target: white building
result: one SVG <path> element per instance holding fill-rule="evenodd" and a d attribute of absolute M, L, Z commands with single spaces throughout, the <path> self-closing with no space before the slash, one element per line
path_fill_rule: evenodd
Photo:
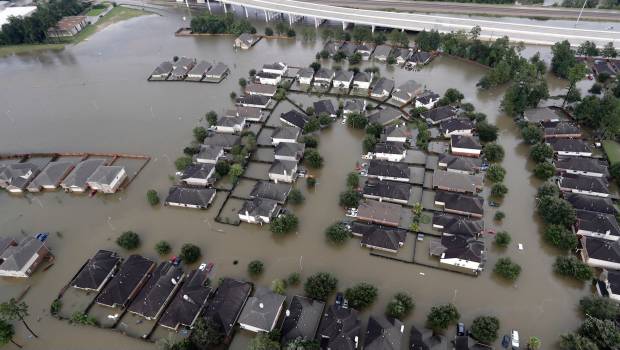
<path fill-rule="evenodd" d="M 297 173 L 298 165 L 296 161 L 275 160 L 270 168 L 268 173 L 269 179 L 277 183 L 282 182 L 291 183 L 295 181 Z"/>
<path fill-rule="evenodd" d="M 128 177 L 124 167 L 120 166 L 100 166 L 87 180 L 87 184 L 91 189 L 105 193 L 115 193 L 126 178 Z"/>
<path fill-rule="evenodd" d="M 277 215 L 278 203 L 273 200 L 261 198 L 255 198 L 250 200 L 246 200 L 238 213 L 239 220 L 253 224 L 266 224 L 270 223 L 271 219 Z"/>

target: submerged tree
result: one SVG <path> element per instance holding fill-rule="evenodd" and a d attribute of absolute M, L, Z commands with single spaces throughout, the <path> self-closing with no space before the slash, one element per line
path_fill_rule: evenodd
<path fill-rule="evenodd" d="M 8 302 L 4 302 L 0 304 L 0 317 L 10 321 L 15 320 L 21 321 L 28 331 L 36 338 L 38 338 L 38 336 L 29 326 L 25 319 L 29 315 L 28 310 L 28 305 L 24 302 L 20 302 L 14 298 L 10 298 Z"/>

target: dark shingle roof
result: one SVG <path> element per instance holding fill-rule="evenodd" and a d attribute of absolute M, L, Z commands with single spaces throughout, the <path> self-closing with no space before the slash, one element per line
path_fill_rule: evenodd
<path fill-rule="evenodd" d="M 270 175 L 271 174 L 281 174 L 281 175 L 285 174 L 289 175 L 293 173 L 297 166 L 297 161 L 281 160 L 276 159 L 272 164 L 269 170 Z"/>
<path fill-rule="evenodd" d="M 250 326 L 266 330 L 271 331 L 279 315 L 281 309 L 286 298 L 286 296 L 275 293 L 269 289 L 264 287 L 257 287 L 253 296 L 249 297 L 240 315 L 238 322 Z"/>
<path fill-rule="evenodd" d="M 300 131 L 298 128 L 286 126 L 282 126 L 284 127 L 279 127 L 274 130 L 271 137 L 273 138 L 282 139 L 287 139 L 296 140 L 299 135 Z"/>
<path fill-rule="evenodd" d="M 114 307 L 116 306 L 125 307 L 130 300 L 134 291 L 146 275 L 151 271 L 155 264 L 150 260 L 139 255 L 130 255 L 121 266 L 119 271 L 109 283 L 108 283 L 97 297 L 96 302 L 107 306 Z"/>
<path fill-rule="evenodd" d="M 310 340 L 314 339 L 325 306 L 324 302 L 319 301 L 296 295 L 292 299 L 290 304 L 286 312 L 286 316 L 283 321 L 281 330 L 282 336 L 282 343 L 286 344 L 291 341 L 300 338 Z"/>
<path fill-rule="evenodd" d="M 456 117 L 457 113 L 456 114 L 456 109 L 450 106 L 443 106 L 435 108 L 422 112 L 421 115 L 423 118 L 428 119 L 436 123 L 444 120 Z"/>
<path fill-rule="evenodd" d="M 582 236 L 581 241 L 582 246 L 586 251 L 589 258 L 601 260 L 610 262 L 615 263 L 620 263 L 620 241 L 612 241 L 607 239 Z"/>
<path fill-rule="evenodd" d="M 294 158 L 299 159 L 303 156 L 305 149 L 305 145 L 300 143 L 286 142 L 282 142 L 275 146 L 275 150 L 274 152 L 275 156 L 296 157 Z"/>
<path fill-rule="evenodd" d="M 397 251 L 406 241 L 407 235 L 407 231 L 397 228 L 383 226 L 379 225 L 369 224 L 357 222 L 353 222 L 351 225 L 351 232 L 358 235 L 362 235 L 362 239 L 361 243 L 364 245 L 368 245 L 374 247 L 378 247 L 394 251 Z"/>
<path fill-rule="evenodd" d="M 305 125 L 309 122 L 309 117 L 302 113 L 296 110 L 290 110 L 290 111 L 283 113 L 280 115 L 280 119 L 287 122 L 292 125 L 297 127 L 301 129 L 303 129 Z"/>
<path fill-rule="evenodd" d="M 84 266 L 70 284 L 74 287 L 86 289 L 98 290 L 111 272 L 112 272 L 121 260 L 121 257 L 115 252 L 104 250 L 99 250 L 93 257 L 89 259 L 85 266 Z"/>
<path fill-rule="evenodd" d="M 416 100 L 425 105 L 429 103 L 433 100 L 437 100 L 440 96 L 436 93 L 432 91 L 428 90 L 427 90 L 423 92 L 416 98 Z"/>
<path fill-rule="evenodd" d="M 391 108 L 386 108 L 380 109 L 374 111 L 369 116 L 368 114 L 368 119 L 369 123 L 377 123 L 385 126 L 386 125 L 391 123 L 399 119 L 403 115 L 401 111 L 397 109 Z"/>
<path fill-rule="evenodd" d="M 285 202 L 292 187 L 290 184 L 282 183 L 275 183 L 268 181 L 258 181 L 255 185 L 250 194 L 250 198 L 263 198 L 273 200 L 281 203 Z"/>
<path fill-rule="evenodd" d="M 551 139 L 546 141 L 552 148 L 556 152 L 581 152 L 586 153 L 591 152 L 591 148 L 589 144 L 582 140 L 578 139 Z"/>
<path fill-rule="evenodd" d="M 365 184 L 363 190 L 363 195 L 369 195 L 408 201 L 409 199 L 412 185 L 406 183 L 394 181 L 377 181 L 373 179 L 368 179 Z"/>
<path fill-rule="evenodd" d="M 470 120 L 466 118 L 456 118 L 442 121 L 439 128 L 441 133 L 444 134 L 451 132 L 463 130 L 472 130 L 474 127 L 474 123 Z"/>
<path fill-rule="evenodd" d="M 365 72 L 359 72 L 354 75 L 354 82 L 370 82 L 370 74 L 369 74 Z"/>
<path fill-rule="evenodd" d="M 170 188 L 168 196 L 166 198 L 165 203 L 175 203 L 196 206 L 206 208 L 213 199 L 216 194 L 216 190 L 212 188 L 189 188 L 177 186 L 174 186 Z"/>
<path fill-rule="evenodd" d="M 548 121 L 541 123 L 544 129 L 544 135 L 547 137 L 551 136 L 564 135 L 581 135 L 581 129 L 577 126 L 572 123 L 564 121 Z"/>
<path fill-rule="evenodd" d="M 608 177 L 609 173 L 607 165 L 600 160 L 594 158 L 580 157 L 561 157 L 554 162 L 555 167 L 560 170 L 568 170 L 589 172 L 602 174 L 603 176 Z"/>
<path fill-rule="evenodd" d="M 388 94 L 394 89 L 394 85 L 395 85 L 393 80 L 382 77 L 375 81 L 375 82 L 371 87 L 372 92 L 375 93 L 383 93 L 387 92 Z"/>
<path fill-rule="evenodd" d="M 476 138 L 472 136 L 462 135 L 452 135 L 451 138 L 451 147 L 464 148 L 477 150 L 481 150 L 482 148 L 481 144 L 480 143 Z"/>
<path fill-rule="evenodd" d="M 560 187 L 570 189 L 585 191 L 597 192 L 598 193 L 609 194 L 608 183 L 605 179 L 598 177 L 583 176 L 570 174 L 564 174 L 558 181 Z"/>
<path fill-rule="evenodd" d="M 240 214 L 245 215 L 247 211 L 249 216 L 255 216 L 272 217 L 274 213 L 278 203 L 274 200 L 269 199 L 265 198 L 254 198 L 250 200 L 246 200 L 239 211 Z"/>
<path fill-rule="evenodd" d="M 209 163 L 200 163 L 198 164 L 193 164 L 184 170 L 181 176 L 181 180 L 194 179 L 202 179 L 207 180 L 210 174 L 216 165 Z"/>
<path fill-rule="evenodd" d="M 380 142 L 376 144 L 374 149 L 374 153 L 391 154 L 403 154 L 406 150 L 404 146 L 404 143 L 398 142 Z"/>
<path fill-rule="evenodd" d="M 483 214 L 483 209 L 484 199 L 478 196 L 470 195 L 466 194 L 449 192 L 445 191 L 437 191 L 435 195 L 435 200 L 444 203 L 446 209 L 453 210 L 481 215 Z"/>
<path fill-rule="evenodd" d="M 470 261 L 479 263 L 483 261 L 484 253 L 485 249 L 484 242 L 482 241 L 457 235 L 452 236 L 444 235 L 441 239 L 441 243 L 445 248 L 443 258 L 448 259 L 457 258 L 461 260 Z"/>
<path fill-rule="evenodd" d="M 169 328 L 177 329 L 181 325 L 188 327 L 192 326 L 199 313 L 202 309 L 212 291 L 211 287 L 206 286 L 207 278 L 207 271 L 195 269 L 190 273 L 175 296 L 158 323 Z"/>
<path fill-rule="evenodd" d="M 231 134 L 215 133 L 205 139 L 203 143 L 206 146 L 219 146 L 227 149 L 231 148 L 236 145 L 240 144 L 241 140 L 241 136 Z"/>
<path fill-rule="evenodd" d="M 616 215 L 618 213 L 618 209 L 614 206 L 613 201 L 609 198 L 605 198 L 585 195 L 573 193 L 567 193 L 564 197 L 575 209 L 579 209 L 603 213 L 612 214 Z"/>
<path fill-rule="evenodd" d="M 108 166 L 102 165 L 97 168 L 95 172 L 88 177 L 87 182 L 93 182 L 101 184 L 110 184 L 117 176 L 121 172 L 125 170 L 125 168 L 121 166 Z"/>
<path fill-rule="evenodd" d="M 465 157 L 461 157 L 448 154 L 439 154 L 438 158 L 440 164 L 446 164 L 446 169 L 458 170 L 462 171 L 473 172 L 480 168 L 482 164 L 482 160 L 478 158 Z"/>
<path fill-rule="evenodd" d="M 393 318 L 389 318 L 385 316 L 376 316 L 370 316 L 364 340 L 364 349 L 371 350 L 401 350 L 402 346 L 401 343 L 402 341 L 404 325 L 400 320 Z"/>
<path fill-rule="evenodd" d="M 169 262 L 162 262 L 157 267 L 145 285 L 140 291 L 130 306 L 129 311 L 137 314 L 149 319 L 153 319 L 157 317 L 168 300 L 177 287 L 183 275 L 183 271 L 180 266 L 176 266 Z"/>
<path fill-rule="evenodd" d="M 28 186 L 28 188 L 35 188 L 37 189 L 44 186 L 57 186 L 73 167 L 75 163 L 66 161 L 59 161 L 55 162 L 50 162 Z"/>
<path fill-rule="evenodd" d="M 209 302 L 206 308 L 204 317 L 211 320 L 220 326 L 225 336 L 231 335 L 243 307 L 252 289 L 252 285 L 247 282 L 232 279 L 228 278 L 224 278 L 221 282 L 213 297 Z"/>
<path fill-rule="evenodd" d="M 317 116 L 322 114 L 325 113 L 329 115 L 334 115 L 336 114 L 336 110 L 331 100 L 327 99 L 323 100 L 320 100 L 313 103 L 314 112 Z"/>
<path fill-rule="evenodd" d="M 358 317 L 358 311 L 350 308 L 343 308 L 336 305 L 331 305 L 324 313 L 320 323 L 318 333 L 320 337 L 328 338 L 328 348 L 334 350 L 352 350 L 357 348 L 357 341 L 360 336 L 361 328 L 360 321 Z"/>
<path fill-rule="evenodd" d="M 315 79 L 319 78 L 320 79 L 332 79 L 332 78 L 334 75 L 335 74 L 333 70 L 326 68 L 321 68 L 314 74 Z"/>
<path fill-rule="evenodd" d="M 433 226 L 442 226 L 441 232 L 444 233 L 456 235 L 468 236 L 472 237 L 481 234 L 484 229 L 484 221 L 480 219 L 473 219 L 458 215 L 454 215 L 445 213 L 434 213 L 432 222 Z"/>
<path fill-rule="evenodd" d="M 270 98 L 266 96 L 258 95 L 246 95 L 239 97 L 236 99 L 236 103 L 241 105 L 245 104 L 249 105 L 264 106 L 268 104 L 270 100 Z"/>
<path fill-rule="evenodd" d="M 409 179 L 410 175 L 410 170 L 407 164 L 374 159 L 370 161 L 368 169 L 368 176 L 380 176 L 385 177 L 404 178 Z"/>
<path fill-rule="evenodd" d="M 584 230 L 617 237 L 620 236 L 620 227 L 614 215 L 594 212 L 583 210 L 576 210 L 576 221 L 575 226 L 578 230 L 580 229 Z"/>

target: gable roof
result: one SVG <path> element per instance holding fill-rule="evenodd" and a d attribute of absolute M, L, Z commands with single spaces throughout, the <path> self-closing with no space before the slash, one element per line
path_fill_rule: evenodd
<path fill-rule="evenodd" d="M 140 291 L 129 307 L 129 311 L 142 316 L 148 319 L 152 319 L 157 317 L 177 287 L 183 275 L 183 271 L 180 266 L 176 266 L 169 262 L 161 262 L 157 267 L 145 285 Z"/>
<path fill-rule="evenodd" d="M 409 179 L 410 175 L 410 170 L 407 164 L 387 161 L 383 160 L 372 159 L 369 163 L 368 171 L 367 172 L 369 176 L 377 176 L 399 178 L 404 178 Z"/>
<path fill-rule="evenodd" d="M 441 245 L 444 247 L 442 259 L 452 259 L 454 258 L 462 260 L 480 263 L 483 261 L 485 249 L 485 246 L 483 241 L 478 240 L 459 235 L 444 235 L 441 239 Z"/>
<path fill-rule="evenodd" d="M 121 260 L 121 257 L 115 252 L 104 250 L 100 250 L 92 257 L 91 257 L 71 282 L 71 286 L 84 289 L 98 290 L 109 275 L 114 270 Z"/>
<path fill-rule="evenodd" d="M 379 57 L 380 58 L 384 57 L 387 58 L 392 50 L 392 47 L 388 45 L 379 45 L 375 48 L 374 55 L 375 57 Z"/>
<path fill-rule="evenodd" d="M 304 67 L 306 68 L 302 68 L 297 72 L 297 76 L 300 78 L 313 78 L 314 74 L 314 70 L 312 68 Z"/>
<path fill-rule="evenodd" d="M 618 209 L 614 206 L 613 201 L 609 198 L 604 198 L 602 197 L 585 195 L 573 193 L 566 193 L 564 197 L 575 209 L 579 209 L 602 213 L 617 215 Z"/>
<path fill-rule="evenodd" d="M 298 136 L 299 136 L 300 132 L 299 128 L 288 126 L 283 126 L 275 129 L 274 130 L 272 134 L 272 139 L 280 139 L 297 140 Z"/>
<path fill-rule="evenodd" d="M 206 208 L 213 199 L 216 194 L 216 190 L 212 188 L 193 188 L 177 186 L 174 186 L 170 188 L 168 195 L 165 200 L 165 203 L 175 203 L 187 205 L 197 206 L 201 207 Z"/>
<path fill-rule="evenodd" d="M 258 286 L 256 289 L 254 295 L 248 298 L 238 320 L 238 323 L 270 331 L 274 326 L 286 298 L 287 297 L 273 292 L 267 288 Z"/>
<path fill-rule="evenodd" d="M 290 175 L 294 172 L 297 167 L 297 162 L 295 161 L 282 160 L 276 159 L 272 164 L 269 170 L 269 174 L 281 174 L 281 175 L 285 174 Z"/>
<path fill-rule="evenodd" d="M 206 308 L 204 317 L 211 320 L 220 326 L 226 338 L 231 335 L 243 307 L 252 289 L 252 285 L 250 283 L 229 278 L 223 278 L 213 297 L 209 302 Z"/>
<path fill-rule="evenodd" d="M 317 116 L 323 114 L 321 113 L 325 113 L 329 115 L 334 115 L 336 114 L 336 110 L 331 100 L 327 99 L 323 99 L 325 100 L 320 100 L 313 103 L 314 112 Z"/>
<path fill-rule="evenodd" d="M 558 179 L 558 183 L 562 189 L 563 188 L 574 189 L 582 191 L 588 191 L 606 194 L 610 193 L 608 188 L 609 186 L 607 180 L 600 177 L 595 177 L 585 176 L 570 174 L 565 174 Z"/>
<path fill-rule="evenodd" d="M 451 132 L 463 130 L 474 130 L 474 123 L 470 120 L 466 118 L 455 118 L 453 119 L 443 120 L 440 124 L 439 130 L 443 134 L 449 133 Z"/>
<path fill-rule="evenodd" d="M 616 218 L 615 215 L 594 212 L 583 210 L 576 210 L 576 217 L 575 228 L 578 230 L 584 230 L 617 237 L 620 237 L 620 227 Z"/>
<path fill-rule="evenodd" d="M 249 83 L 245 88 L 245 92 L 250 94 L 252 93 L 265 94 L 274 95 L 275 94 L 277 90 L 277 86 L 273 85 L 262 84 L 256 83 Z"/>
<path fill-rule="evenodd" d="M 580 157 L 561 157 L 554 161 L 555 167 L 560 170 L 566 170 L 581 171 L 601 174 L 605 177 L 609 176 L 608 168 L 606 164 L 600 160 L 594 158 Z"/>
<path fill-rule="evenodd" d="M 388 107 L 386 108 L 376 110 L 368 116 L 369 123 L 378 123 L 384 126 L 393 122 L 399 119 L 403 115 L 401 111 L 397 109 Z"/>
<path fill-rule="evenodd" d="M 358 222 L 353 222 L 351 225 L 351 232 L 362 236 L 361 244 L 370 246 L 382 248 L 393 251 L 397 251 L 406 241 L 407 235 L 407 231 L 402 229 Z"/>
<path fill-rule="evenodd" d="M 87 182 L 93 182 L 101 184 L 111 184 L 114 179 L 122 172 L 126 169 L 122 166 L 108 166 L 102 165 L 97 168 L 95 172 L 88 177 Z"/>
<path fill-rule="evenodd" d="M 164 61 L 158 65 L 152 73 L 152 75 L 170 74 L 172 72 L 173 68 L 173 67 L 172 63 L 168 61 Z"/>
<path fill-rule="evenodd" d="M 393 80 L 385 78 L 386 77 L 382 77 L 375 81 L 375 82 L 371 87 L 372 92 L 375 93 L 383 93 L 387 92 L 389 94 L 393 89 L 395 84 Z"/>
<path fill-rule="evenodd" d="M 218 62 L 217 64 L 210 69 L 207 73 L 208 75 L 213 76 L 221 76 L 227 72 L 228 70 L 229 72 L 229 67 L 225 64 L 221 62 Z"/>
<path fill-rule="evenodd" d="M 450 106 L 441 106 L 422 112 L 421 115 L 424 119 L 430 120 L 436 123 L 446 119 L 454 118 L 457 114 L 456 109 Z"/>
<path fill-rule="evenodd" d="M 241 136 L 239 135 L 219 133 L 215 133 L 207 137 L 206 137 L 203 143 L 206 146 L 220 146 L 224 148 L 231 148 L 236 145 L 240 144 L 241 140 Z"/>
<path fill-rule="evenodd" d="M 472 175 L 436 169 L 433 174 L 433 187 L 445 189 L 450 189 L 456 191 L 475 193 L 483 186 L 483 175 Z"/>
<path fill-rule="evenodd" d="M 334 80 L 339 81 L 344 81 L 348 82 L 352 81 L 354 74 L 352 71 L 338 70 L 335 73 L 335 75 Z"/>
<path fill-rule="evenodd" d="M 258 181 L 254 186 L 250 194 L 250 198 L 261 198 L 273 200 L 281 203 L 285 202 L 292 187 L 290 184 L 282 183 L 276 183 L 269 181 Z"/>
<path fill-rule="evenodd" d="M 315 73 L 314 78 L 317 79 L 332 79 L 334 75 L 335 74 L 333 70 L 326 68 L 322 67 L 324 68 L 321 68 Z"/>
<path fill-rule="evenodd" d="M 211 69 L 212 65 L 212 64 L 204 60 L 202 60 L 197 64 L 190 70 L 188 74 L 191 75 L 202 75 L 204 74 Z"/>
<path fill-rule="evenodd" d="M 406 183 L 394 181 L 378 181 L 373 179 L 369 179 L 364 183 L 363 194 L 365 195 L 369 195 L 400 200 L 409 201 L 412 185 Z"/>
<path fill-rule="evenodd" d="M 354 82 L 370 82 L 371 77 L 370 76 L 368 73 L 360 71 L 354 75 Z"/>
<path fill-rule="evenodd" d="M 397 226 L 400 222 L 401 212 L 402 206 L 398 204 L 376 201 L 378 200 L 364 200 L 359 203 L 357 219 L 359 220 L 375 222 L 381 224 L 393 226 Z"/>
<path fill-rule="evenodd" d="M 68 161 L 57 161 L 55 162 L 50 162 L 34 179 L 28 186 L 28 188 L 38 188 L 46 186 L 57 186 L 61 181 L 69 172 L 73 167 L 75 163 Z"/>
<path fill-rule="evenodd" d="M 237 104 L 245 104 L 250 105 L 265 106 L 271 101 L 270 97 L 261 95 L 244 95 L 237 98 L 236 101 Z"/>
<path fill-rule="evenodd" d="M 277 201 L 265 198 L 257 198 L 259 197 L 248 200 L 246 200 L 243 205 L 239 211 L 242 215 L 246 215 L 246 211 L 250 216 L 255 216 L 272 217 L 277 207 Z"/>
<path fill-rule="evenodd" d="M 455 235 L 459 235 L 473 237 L 482 233 L 484 229 L 484 221 L 481 219 L 473 219 L 458 215 L 453 215 L 453 214 L 434 212 L 432 222 L 433 226 L 439 226 L 443 227 L 440 232 Z"/>
<path fill-rule="evenodd" d="M 400 142 L 393 142 L 387 141 L 385 142 L 380 142 L 375 145 L 374 149 L 374 153 L 381 154 L 403 154 L 406 150 L 404 143 Z"/>
<path fill-rule="evenodd" d="M 0 166 L 0 186 L 13 187 L 23 189 L 35 178 L 40 170 L 40 166 L 30 162 L 25 162 L 21 163 L 14 163 Z"/>
<path fill-rule="evenodd" d="M 32 236 L 30 236 L 23 239 L 16 245 L 10 245 L 4 250 L 0 256 L 0 270 L 9 271 L 20 271 L 27 266 L 33 257 L 40 254 L 46 256 L 48 251 L 45 243 Z"/>
<path fill-rule="evenodd" d="M 360 100 L 357 99 L 353 100 L 347 100 L 344 105 L 343 110 L 348 111 L 358 112 L 362 112 L 364 108 L 364 103 Z"/>
<path fill-rule="evenodd" d="M 462 148 L 477 150 L 482 150 L 482 147 L 479 141 L 475 137 L 466 135 L 451 135 L 451 147 Z"/>
<path fill-rule="evenodd" d="M 540 124 L 544 127 L 544 135 L 545 137 L 561 135 L 581 135 L 581 129 L 577 126 L 570 122 L 564 121 L 544 121 Z"/>
<path fill-rule="evenodd" d="M 285 344 L 298 338 L 312 340 L 315 336 L 326 303 L 320 301 L 314 300 L 306 297 L 295 295 L 292 299 L 285 314 L 286 316 L 283 321 L 281 330 L 282 336 L 282 343 Z"/>
<path fill-rule="evenodd" d="M 580 240 L 583 248 L 586 252 L 588 257 L 594 259 L 606 261 L 616 263 L 620 263 L 620 241 L 612 241 L 607 239 L 584 236 L 582 236 Z"/>
<path fill-rule="evenodd" d="M 292 125 L 298 127 L 299 129 L 303 129 L 305 125 L 310 121 L 309 117 L 302 113 L 294 109 L 293 110 L 280 114 L 280 119 L 287 122 Z"/>
<path fill-rule="evenodd" d="M 107 161 L 104 159 L 86 159 L 77 164 L 73 170 L 69 174 L 60 184 L 64 187 L 71 187 L 75 186 L 80 187 L 86 186 L 86 182 L 89 177 L 96 171 L 99 166 L 104 165 Z"/>
<path fill-rule="evenodd" d="M 118 272 L 112 280 L 108 283 L 97 297 L 95 302 L 111 307 L 117 307 L 115 306 L 126 307 L 132 295 L 143 279 L 154 267 L 154 261 L 135 254 L 128 257 L 121 266 Z"/>
<path fill-rule="evenodd" d="M 212 293 L 212 288 L 206 285 L 208 278 L 208 274 L 206 270 L 195 269 L 191 271 L 183 283 L 181 287 L 169 305 L 160 319 L 159 324 L 169 328 L 176 329 L 182 325 L 190 328 L 206 303 L 208 296 Z"/>
<path fill-rule="evenodd" d="M 553 138 L 555 139 L 550 139 L 545 142 L 550 145 L 555 152 L 576 152 L 591 153 L 592 151 L 590 145 L 584 141 L 579 139 L 569 139 Z"/>
<path fill-rule="evenodd" d="M 192 164 L 184 170 L 181 176 L 181 180 L 196 179 L 206 180 L 210 178 L 211 173 L 215 167 L 215 165 L 210 163 L 200 163 L 196 164 Z"/>
<path fill-rule="evenodd" d="M 438 162 L 441 164 L 446 164 L 446 168 L 449 169 L 471 172 L 474 172 L 482 166 L 482 161 L 480 158 L 464 157 L 457 156 L 449 154 L 438 154 Z"/>
<path fill-rule="evenodd" d="M 199 153 L 192 158 L 197 159 L 215 161 L 216 161 L 221 154 L 222 154 L 223 150 L 224 147 L 220 146 L 202 145 L 200 149 Z M 211 171 L 207 167 L 206 171 Z"/>
<path fill-rule="evenodd" d="M 417 96 L 416 100 L 425 105 L 429 103 L 433 100 L 438 100 L 440 96 L 436 93 L 432 91 L 428 90 L 423 91 L 419 96 Z"/>
<path fill-rule="evenodd" d="M 295 157 L 298 159 L 302 157 L 304 153 L 305 149 L 305 144 L 294 142 L 282 142 L 275 146 L 274 155 L 279 156 Z"/>
<path fill-rule="evenodd" d="M 471 213 L 481 215 L 483 214 L 483 209 L 484 199 L 481 197 L 467 194 L 450 192 L 444 191 L 436 191 L 435 197 L 435 201 L 445 203 L 445 208 L 450 210 L 454 210 L 462 212 Z"/>
<path fill-rule="evenodd" d="M 364 344 L 364 349 L 371 350 L 401 350 L 404 325 L 400 320 L 393 318 L 389 318 L 382 315 L 378 316 L 372 315 L 369 320 L 365 334 Z"/>
<path fill-rule="evenodd" d="M 335 305 L 330 305 L 324 313 L 319 326 L 318 335 L 327 339 L 329 349 L 338 350 L 350 350 L 357 349 L 361 330 L 361 326 L 357 310 L 349 308 L 345 308 Z"/>

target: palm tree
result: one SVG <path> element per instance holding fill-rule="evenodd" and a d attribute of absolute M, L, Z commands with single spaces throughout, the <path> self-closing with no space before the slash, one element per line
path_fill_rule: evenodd
<path fill-rule="evenodd" d="M 540 338 L 536 337 L 537 336 L 533 336 L 529 338 L 528 345 L 528 349 L 531 350 L 536 350 L 540 348 L 541 346 L 541 342 Z"/>
<path fill-rule="evenodd" d="M 31 334 L 38 339 L 38 335 L 33 332 L 33 331 L 26 322 L 24 318 L 28 316 L 28 305 L 24 302 L 18 302 L 15 298 L 11 298 L 8 302 L 4 302 L 0 304 L 0 317 L 1 317 L 7 320 L 20 320 Z"/>
<path fill-rule="evenodd" d="M 19 348 L 22 348 L 22 346 L 15 342 L 13 339 L 15 332 L 13 325 L 5 321 L 0 319 L 0 346 L 7 344 L 9 342 L 13 343 L 13 344 Z"/>

